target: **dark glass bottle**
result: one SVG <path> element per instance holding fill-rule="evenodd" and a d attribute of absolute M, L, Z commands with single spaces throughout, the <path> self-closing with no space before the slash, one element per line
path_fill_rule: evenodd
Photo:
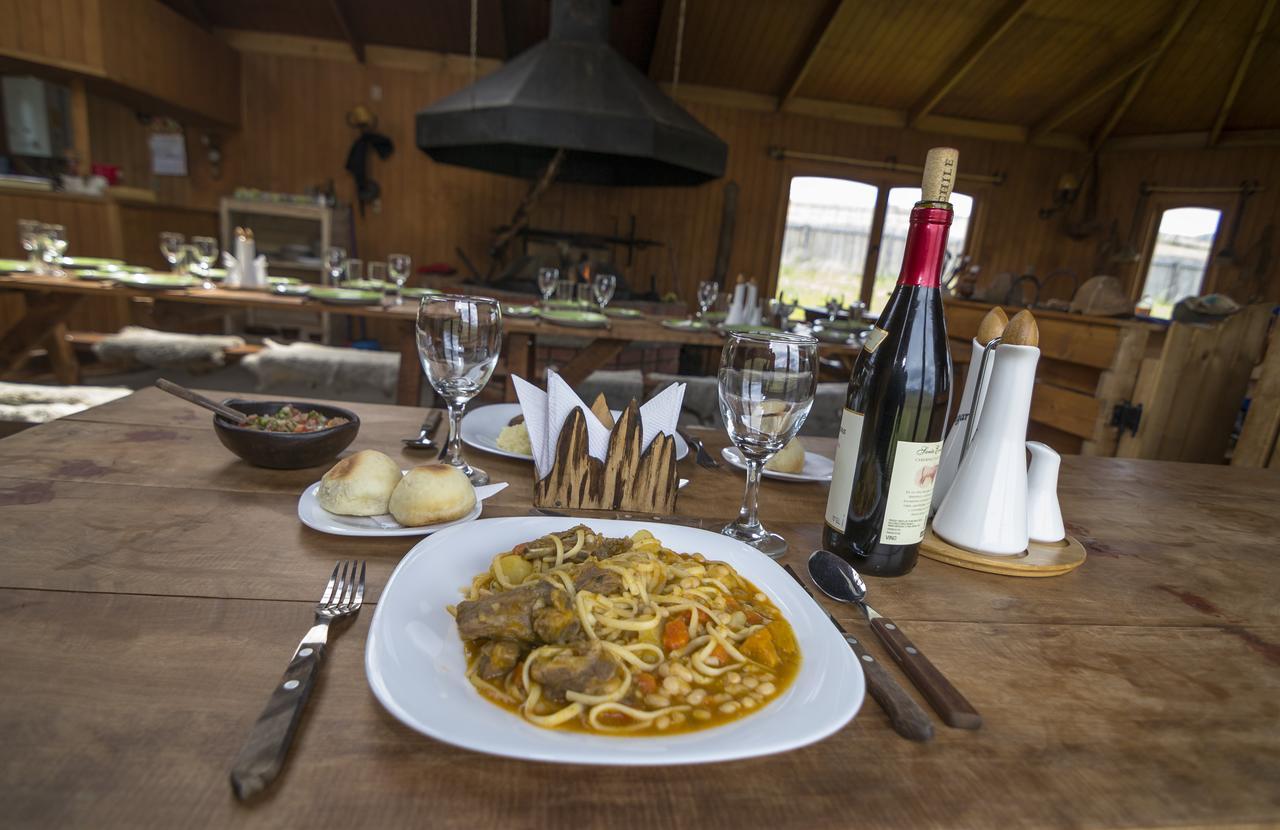
<path fill-rule="evenodd" d="M 905 575 L 915 566 L 931 503 L 933 483 L 941 456 L 943 430 L 950 401 L 951 369 L 939 282 L 953 209 L 946 201 L 918 202 L 913 209 L 899 281 L 854 365 L 841 426 L 823 536 L 823 546 L 849 561 L 860 573 L 877 576 Z"/>

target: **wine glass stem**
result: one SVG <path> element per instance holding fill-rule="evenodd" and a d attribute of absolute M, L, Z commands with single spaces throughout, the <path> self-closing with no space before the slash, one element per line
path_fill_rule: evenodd
<path fill-rule="evenodd" d="M 759 527 L 758 510 L 758 492 L 763 462 L 746 458 L 747 476 L 743 501 L 737 521 L 737 525 L 742 528 L 753 529 Z"/>
<path fill-rule="evenodd" d="M 448 454 L 447 463 L 453 466 L 463 466 L 464 462 L 462 456 L 462 445 L 460 437 L 460 425 L 466 404 L 465 400 L 460 402 L 449 402 L 448 406 L 450 421 L 448 444 Z"/>

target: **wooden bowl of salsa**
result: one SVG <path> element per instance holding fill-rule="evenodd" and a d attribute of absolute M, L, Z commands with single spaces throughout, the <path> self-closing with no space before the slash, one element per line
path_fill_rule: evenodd
<path fill-rule="evenodd" d="M 274 469 L 301 469 L 330 463 L 353 441 L 359 430 L 359 417 L 349 410 L 326 404 L 292 401 L 254 401 L 239 399 L 227 399 L 222 404 L 250 416 L 250 421 L 244 425 L 238 425 L 220 415 L 214 415 L 213 422 L 215 432 L 223 445 L 245 461 L 255 466 Z"/>

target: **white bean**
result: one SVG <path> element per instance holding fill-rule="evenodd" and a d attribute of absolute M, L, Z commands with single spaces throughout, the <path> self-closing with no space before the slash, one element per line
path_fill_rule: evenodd
<path fill-rule="evenodd" d="M 776 687 L 772 682 L 766 682 L 760 684 L 757 689 L 760 695 L 767 697 L 775 693 Z"/>
<path fill-rule="evenodd" d="M 726 673 L 725 680 L 730 684 L 737 684 L 742 682 L 742 675 L 736 671 Z"/>
<path fill-rule="evenodd" d="M 749 689 L 755 689 L 759 685 L 760 681 L 756 678 L 752 676 L 746 676 L 743 681 L 744 686 Z"/>
<path fill-rule="evenodd" d="M 669 675 L 662 682 L 663 690 L 669 694 L 674 695 L 680 693 L 681 689 L 680 688 L 681 681 L 676 676 Z"/>
<path fill-rule="evenodd" d="M 766 602 L 767 598 L 765 594 L 759 592 L 755 594 L 755 600 L 759 602 Z"/>
<path fill-rule="evenodd" d="M 729 623 L 732 627 L 740 629 L 746 626 L 746 615 L 741 611 L 736 611 L 731 615 Z"/>
<path fill-rule="evenodd" d="M 731 683 L 725 685 L 725 691 L 730 695 L 734 697 L 740 696 L 745 690 L 745 685 L 735 683 Z"/>
<path fill-rule="evenodd" d="M 750 695 L 742 698 L 741 705 L 745 708 L 753 708 L 757 705 L 757 701 L 755 697 Z"/>
<path fill-rule="evenodd" d="M 656 719 L 655 725 L 658 730 L 666 730 L 671 724 L 671 719 L 667 716 L 663 716 Z"/>
<path fill-rule="evenodd" d="M 707 693 L 705 689 L 695 689 L 686 695 L 686 702 L 695 706 L 702 704 L 707 697 Z"/>
<path fill-rule="evenodd" d="M 670 700 L 668 697 L 654 693 L 651 693 L 644 696 L 644 702 L 650 707 L 656 709 L 665 708 L 670 705 Z"/>
<path fill-rule="evenodd" d="M 657 673 L 664 678 L 669 676 L 672 671 L 672 665 L 668 663 L 664 662 L 657 668 Z"/>
<path fill-rule="evenodd" d="M 687 682 L 693 682 L 694 678 L 693 672 L 688 668 L 680 664 L 671 664 L 670 673 Z"/>
<path fill-rule="evenodd" d="M 720 704 L 719 711 L 724 714 L 731 714 L 735 712 L 739 709 L 739 704 L 735 701 L 730 701 Z"/>
<path fill-rule="evenodd" d="M 695 720 L 705 721 L 710 719 L 711 713 L 705 709 L 695 709 L 690 713 Z"/>
<path fill-rule="evenodd" d="M 681 724 L 685 722 L 686 716 L 684 712 L 675 712 L 670 716 L 672 724 Z"/>

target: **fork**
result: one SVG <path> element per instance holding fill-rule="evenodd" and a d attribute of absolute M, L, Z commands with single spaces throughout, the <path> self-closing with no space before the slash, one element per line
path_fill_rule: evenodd
<path fill-rule="evenodd" d="M 690 446 L 694 447 L 696 454 L 696 463 L 700 466 L 706 469 L 719 469 L 719 464 L 707 451 L 703 442 L 686 431 L 681 430 L 679 433 Z"/>
<path fill-rule="evenodd" d="M 365 587 L 365 561 L 341 560 L 335 566 L 321 598 L 315 607 L 315 622 L 300 643 L 284 674 L 254 726 L 247 741 L 236 758 L 231 770 L 231 786 L 237 798 L 244 800 L 263 790 L 275 780 L 282 768 L 302 713 L 314 686 L 332 622 L 356 614 L 361 606 Z"/>

